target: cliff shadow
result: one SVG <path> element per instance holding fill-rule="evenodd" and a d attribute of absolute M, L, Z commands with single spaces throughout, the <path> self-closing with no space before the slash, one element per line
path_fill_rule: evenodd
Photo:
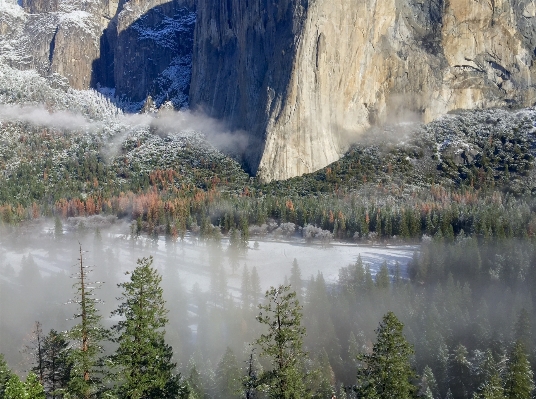
<path fill-rule="evenodd" d="M 92 69 L 91 86 L 106 95 L 120 107 L 130 111 L 138 111 L 150 95 L 157 107 L 170 100 L 176 110 L 187 105 L 191 78 L 194 29 L 196 20 L 195 10 L 175 0 L 154 7 L 124 27 L 118 15 L 123 10 L 124 2 L 120 4 L 115 15 L 110 21 L 100 38 L 100 57 L 93 62 Z"/>
<path fill-rule="evenodd" d="M 269 121 L 282 117 L 278 115 L 284 110 L 297 52 L 308 9 L 308 1 L 298 0 L 277 2 L 259 1 L 223 1 L 215 3 L 209 0 L 197 0 L 198 20 L 195 33 L 193 68 L 190 96 L 190 108 L 195 109 L 202 108 L 210 117 L 226 121 L 231 129 L 247 132 L 249 139 L 249 145 L 242 157 L 242 163 L 246 171 L 251 175 L 255 175 L 264 151 Z"/>

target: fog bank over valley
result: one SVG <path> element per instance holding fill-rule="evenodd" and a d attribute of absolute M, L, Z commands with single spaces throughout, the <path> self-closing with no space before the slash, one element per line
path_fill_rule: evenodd
<path fill-rule="evenodd" d="M 402 276 L 407 275 L 406 267 L 418 245 L 360 245 L 343 242 L 307 242 L 302 236 L 283 237 L 272 234 L 250 238 L 247 248 L 234 251 L 228 236 L 217 240 L 203 240 L 195 234 L 188 233 L 183 240 L 172 240 L 161 237 L 136 236 L 131 225 L 114 217 L 70 218 L 64 221 L 44 220 L 29 222 L 17 227 L 2 228 L 0 236 L 0 284 L 17 295 L 0 303 L 2 339 L 8 339 L 11 345 L 5 347 L 6 357 L 12 364 L 20 363 L 22 350 L 35 321 L 42 321 L 45 330 L 52 328 L 67 328 L 72 321 L 68 320 L 75 308 L 65 303 L 72 297 L 72 276 L 78 263 L 80 243 L 84 252 L 84 263 L 91 267 L 94 280 L 104 282 L 97 294 L 103 298 L 102 312 L 106 319 L 115 305 L 115 297 L 121 293 L 115 284 L 128 280 L 126 273 L 134 269 L 137 258 L 153 256 L 155 266 L 163 276 L 164 294 L 168 301 L 169 316 L 173 325 L 184 323 L 182 311 L 176 312 L 176 307 L 187 308 L 190 316 L 187 335 L 195 342 L 198 310 L 193 299 L 197 295 L 228 297 L 239 305 L 241 301 L 245 268 L 250 273 L 255 266 L 261 289 L 259 301 L 269 287 L 288 282 L 294 260 L 298 262 L 304 287 L 310 278 L 321 274 L 328 284 L 337 282 L 340 268 L 355 263 L 359 257 L 368 265 L 373 276 L 377 273 L 382 263 L 386 262 L 392 275 L 398 262 Z"/>

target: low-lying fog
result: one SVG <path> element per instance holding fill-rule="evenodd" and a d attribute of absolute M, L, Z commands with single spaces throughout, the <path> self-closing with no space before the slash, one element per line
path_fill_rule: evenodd
<path fill-rule="evenodd" d="M 68 328 L 72 323 L 69 319 L 75 310 L 74 305 L 66 305 L 72 295 L 74 280 L 69 278 L 75 271 L 80 243 L 84 252 L 84 263 L 93 267 L 92 279 L 105 282 L 97 293 L 106 302 L 100 307 L 105 320 L 118 303 L 116 299 L 121 293 L 115 284 L 128 278 L 124 272 L 135 269 L 137 258 L 154 256 L 154 266 L 163 274 L 163 288 L 168 301 L 169 316 L 171 324 L 182 324 L 180 312 L 174 312 L 177 300 L 181 300 L 180 308 L 187 306 L 189 316 L 188 327 L 193 337 L 197 329 L 195 297 L 201 295 L 210 298 L 216 288 L 226 284 L 228 294 L 236 301 L 240 300 L 245 268 L 250 275 L 255 266 L 262 291 L 273 285 L 281 284 L 290 277 L 293 260 L 297 260 L 304 282 L 321 273 L 327 283 L 336 282 L 340 268 L 356 262 L 359 256 L 370 266 L 373 276 L 385 260 L 392 273 L 398 261 L 402 275 L 417 246 L 378 246 L 356 245 L 338 242 L 309 244 L 299 237 L 281 241 L 272 236 L 252 237 L 247 249 L 234 254 L 229 248 L 228 238 L 224 238 L 219 242 L 202 240 L 188 233 L 184 240 L 171 241 L 161 237 L 132 236 L 130 225 L 112 218 L 95 217 L 86 219 L 74 218 L 59 225 L 53 220 L 44 220 L 13 228 L 3 228 L 0 232 L 0 289 L 4 289 L 4 295 L 0 295 L 0 353 L 4 352 L 12 365 L 20 363 L 21 353 L 36 320 L 40 320 L 46 333 L 51 327 L 59 331 Z"/>

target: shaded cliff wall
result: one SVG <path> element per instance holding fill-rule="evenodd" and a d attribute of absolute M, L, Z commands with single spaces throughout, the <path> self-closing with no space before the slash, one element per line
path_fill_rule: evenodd
<path fill-rule="evenodd" d="M 213 117 L 225 119 L 233 128 L 246 130 L 251 135 L 250 146 L 246 154 L 246 161 L 250 168 L 251 172 L 255 173 L 263 153 L 266 129 L 270 120 L 278 111 L 287 98 L 287 90 L 295 65 L 299 61 L 297 55 L 299 43 L 307 14 L 308 0 L 286 0 L 275 2 L 264 0 L 199 0 L 197 6 L 197 22 L 195 32 L 192 78 L 190 93 L 190 103 L 193 108 L 200 107 Z"/>
<path fill-rule="evenodd" d="M 226 118 L 235 127 L 248 131 L 254 139 L 248 160 L 252 170 L 267 180 L 288 178 L 321 168 L 340 157 L 352 141 L 358 140 L 360 133 L 372 124 L 408 118 L 429 121 L 448 111 L 461 108 L 530 106 L 535 100 L 533 62 L 536 6 L 533 0 L 474 0 L 427 1 L 415 0 L 316 0 L 309 3 L 293 0 L 276 4 L 261 1 L 233 0 L 218 2 L 199 0 L 194 52 L 194 65 L 190 94 L 192 107 L 205 107 L 213 116 Z"/>
<path fill-rule="evenodd" d="M 93 83 L 115 88 L 118 96 L 123 96 L 134 102 L 144 101 L 147 95 L 177 98 L 177 106 L 187 105 L 187 96 L 190 77 L 189 72 L 183 77 L 185 69 L 190 70 L 193 41 L 193 31 L 195 23 L 195 9 L 191 0 L 131 0 L 119 6 L 117 14 L 110 20 L 101 38 L 101 56 L 94 64 Z M 175 77 L 182 82 L 170 92 L 169 87 L 177 84 Z M 162 77 L 163 73 L 168 75 Z"/>

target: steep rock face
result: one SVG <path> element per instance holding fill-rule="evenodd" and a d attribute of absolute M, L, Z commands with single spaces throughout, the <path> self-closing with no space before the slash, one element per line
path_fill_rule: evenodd
<path fill-rule="evenodd" d="M 8 3 L 0 8 L 0 61 L 20 69 L 36 69 L 41 74 L 59 81 L 66 80 L 66 84 L 76 89 L 85 89 L 102 86 L 116 89 L 116 94 L 127 101 L 142 102 L 149 95 L 154 96 L 158 104 L 170 99 L 176 107 L 187 106 L 195 16 L 193 0 L 23 0 L 20 7 L 15 0 L 4 0 Z"/>
<path fill-rule="evenodd" d="M 245 1 L 239 0 L 221 1 L 199 0 L 197 6 L 197 22 L 195 31 L 192 78 L 190 93 L 190 106 L 202 108 L 214 117 L 225 119 L 235 128 L 247 131 L 250 137 L 250 147 L 246 154 L 246 159 L 251 171 L 255 173 L 263 153 L 266 132 L 271 119 L 275 118 L 287 96 L 287 91 L 295 66 L 299 44 L 306 17 L 307 0 L 300 1 L 288 0 L 269 2 L 262 0 Z"/>
<path fill-rule="evenodd" d="M 191 62 L 195 16 L 191 0 L 170 1 L 166 0 L 131 0 L 120 4 L 118 13 L 110 20 L 101 40 L 101 59 L 95 63 L 94 81 L 110 87 L 115 87 L 117 95 L 135 102 L 144 101 L 148 94 L 156 97 L 157 104 L 172 99 L 176 107 L 187 105 L 187 95 L 190 78 Z"/>
<path fill-rule="evenodd" d="M 88 0 L 61 0 L 52 2 L 41 0 L 24 0 L 23 5 L 26 13 L 14 2 L 0 10 L 0 30 L 2 34 L 0 41 L 0 61 L 5 62 L 14 67 L 22 69 L 35 69 L 45 76 L 57 75 L 67 79 L 71 87 L 78 89 L 89 88 L 92 66 L 92 60 L 98 57 L 99 51 L 98 39 L 101 31 L 99 18 L 100 6 L 99 2 Z M 8 29 L 1 28 L 3 20 Z"/>
<path fill-rule="evenodd" d="M 282 179 L 313 171 L 337 159 L 361 132 L 376 123 L 394 119 L 414 118 L 429 121 L 450 110 L 463 108 L 530 106 L 535 100 L 534 69 L 536 6 L 534 0 L 449 0 L 381 0 L 322 0 L 310 1 L 292 0 L 275 3 L 246 0 L 215 1 L 199 0 L 194 53 L 194 65 L 190 94 L 192 106 L 202 106 L 215 116 L 227 118 L 234 127 L 248 131 L 253 138 L 249 158 L 250 168 L 266 180 Z"/>

